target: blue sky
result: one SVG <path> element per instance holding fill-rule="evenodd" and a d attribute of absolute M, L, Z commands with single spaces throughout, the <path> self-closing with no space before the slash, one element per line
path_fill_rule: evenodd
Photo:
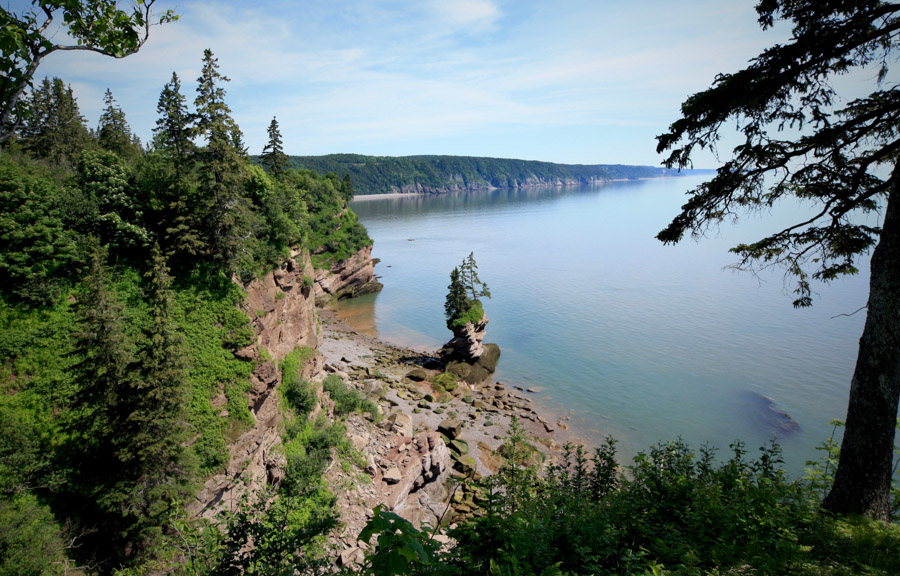
<path fill-rule="evenodd" d="M 110 87 L 136 133 L 146 142 L 151 136 L 159 93 L 174 71 L 181 77 L 184 93 L 192 102 L 203 50 L 211 47 L 228 78 L 227 100 L 253 154 L 259 153 L 266 142 L 266 128 L 274 115 L 279 121 L 287 153 L 305 155 L 347 152 L 380 155 L 443 154 L 489 156 L 571 163 L 659 164 L 654 138 L 676 119 L 681 101 L 710 84 L 716 73 L 737 70 L 763 48 L 790 36 L 785 24 L 765 32 L 758 27 L 752 2 L 725 0 L 681 2 L 649 0 L 391 0 L 218 2 L 157 0 L 160 9 L 174 8 L 181 20 L 153 29 L 149 43 L 136 55 L 120 60 L 79 52 L 53 53 L 40 67 L 36 76 L 59 76 L 72 85 L 90 126 L 96 126 L 105 89 Z M 715 167 L 714 157 L 698 157 L 697 167 Z"/>

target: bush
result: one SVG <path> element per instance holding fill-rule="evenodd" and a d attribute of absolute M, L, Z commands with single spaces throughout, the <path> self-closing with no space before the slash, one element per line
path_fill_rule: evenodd
<path fill-rule="evenodd" d="M 330 374 L 323 382 L 323 389 L 328 392 L 335 403 L 335 413 L 340 415 L 349 413 L 354 411 L 359 412 L 367 412 L 375 419 L 378 415 L 378 410 L 374 403 L 366 398 L 362 393 L 355 389 L 348 387 L 340 377 L 334 374 Z"/>
<path fill-rule="evenodd" d="M 312 411 L 316 404 L 317 400 L 314 388 L 309 382 L 304 381 L 301 377 L 303 367 L 316 351 L 307 347 L 298 347 L 288 354 L 281 363 L 282 381 L 280 388 L 282 398 L 293 411 L 299 416 L 304 416 Z"/>

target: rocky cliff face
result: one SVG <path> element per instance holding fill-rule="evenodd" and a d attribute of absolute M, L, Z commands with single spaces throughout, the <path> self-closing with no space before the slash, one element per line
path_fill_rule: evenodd
<path fill-rule="evenodd" d="M 277 485 L 283 475 L 283 458 L 275 448 L 281 441 L 279 425 L 281 418 L 276 391 L 280 379 L 277 364 L 297 346 L 315 348 L 319 345 L 318 326 L 312 282 L 313 268 L 308 254 L 294 253 L 292 258 L 286 261 L 276 270 L 244 287 L 248 295 L 241 307 L 251 320 L 257 335 L 257 343 L 237 352 L 239 358 L 256 364 L 251 380 L 251 390 L 248 396 L 248 405 L 255 421 L 253 427 L 243 433 L 229 448 L 229 463 L 224 471 L 209 478 L 187 510 L 198 516 L 212 518 L 218 510 L 235 502 L 247 491 L 255 491 L 265 483 Z M 314 357 L 304 368 L 303 378 L 310 379 L 321 370 L 318 357 Z M 264 348 L 273 359 L 264 361 L 259 348 Z M 250 478 L 249 486 L 244 484 L 242 477 Z"/>
<path fill-rule="evenodd" d="M 380 291 L 383 286 L 376 279 L 374 272 L 375 261 L 371 257 L 372 246 L 367 246 L 349 258 L 334 264 L 327 270 L 315 270 L 315 297 L 317 305 L 324 305 L 334 301 Z"/>
<path fill-rule="evenodd" d="M 245 287 L 247 297 L 242 307 L 252 322 L 256 331 L 258 345 L 265 349 L 276 361 L 280 361 L 297 346 L 316 348 L 318 344 L 318 325 L 313 294 L 313 267 L 308 255 L 295 254 L 292 258 L 284 262 L 281 267 Z"/>
<path fill-rule="evenodd" d="M 441 186 L 434 186 L 424 185 L 418 182 L 410 183 L 399 186 L 391 186 L 391 191 L 395 193 L 410 194 L 435 194 L 464 191 L 525 188 L 543 186 L 550 186 L 559 187 L 601 183 L 609 181 L 599 176 L 594 176 L 582 178 L 545 178 L 532 175 L 522 179 L 511 179 L 501 184 L 496 185 L 483 181 L 465 181 L 459 174 L 450 178 L 452 183 Z"/>

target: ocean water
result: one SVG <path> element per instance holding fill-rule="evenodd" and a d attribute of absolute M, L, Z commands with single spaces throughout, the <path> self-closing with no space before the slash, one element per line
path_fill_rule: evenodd
<path fill-rule="evenodd" d="M 450 270 L 472 251 L 494 298 L 483 302 L 488 317 L 487 340 L 499 344 L 503 353 L 495 379 L 536 389 L 534 399 L 569 420 L 570 426 L 592 444 L 609 434 L 617 439 L 624 460 L 653 444 L 680 437 L 696 448 L 708 443 L 727 454 L 729 444 L 740 438 L 752 452 L 776 435 L 783 448 L 788 472 L 801 474 L 806 460 L 819 457 L 815 447 L 833 432 L 829 420 L 844 418 L 850 380 L 866 313 L 851 314 L 867 303 L 868 258 L 857 276 L 817 286 L 815 306 L 799 311 L 792 307 L 791 289 L 781 270 L 750 273 L 726 269 L 736 259 L 727 249 L 798 221 L 809 209 L 793 203 L 710 231 L 704 239 L 666 247 L 653 238 L 678 211 L 687 191 L 704 180 L 700 176 L 563 188 L 543 188 L 358 200 L 352 205 L 373 238 L 376 271 L 385 287 L 381 293 L 342 303 L 337 310 L 355 326 L 396 344 L 421 349 L 436 349 L 450 338 L 442 313 Z M 800 430 L 784 431 L 769 406 L 791 416 Z"/>

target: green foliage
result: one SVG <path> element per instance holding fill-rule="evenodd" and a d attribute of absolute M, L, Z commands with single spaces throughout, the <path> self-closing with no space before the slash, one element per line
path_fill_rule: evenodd
<path fill-rule="evenodd" d="M 312 411 L 316 404 L 317 400 L 313 385 L 302 379 L 302 374 L 305 364 L 315 353 L 314 349 L 306 347 L 298 347 L 289 353 L 281 363 L 282 381 L 279 388 L 281 396 L 293 412 L 300 417 L 307 415 Z"/>
<path fill-rule="evenodd" d="M 328 392 L 335 403 L 334 413 L 340 415 L 352 412 L 362 412 L 369 413 L 374 420 L 378 417 L 378 410 L 374 403 L 366 398 L 360 391 L 347 385 L 340 377 L 335 374 L 329 374 L 323 382 L 323 389 Z"/>
<path fill-rule="evenodd" d="M 92 145 L 92 139 L 81 114 L 71 86 L 66 86 L 60 78 L 49 79 L 45 78 L 24 103 L 29 111 L 27 118 L 19 133 L 23 148 L 35 157 L 46 160 L 52 164 L 61 166 L 71 169 L 83 151 Z M 5 128 L 0 125 L 0 132 Z"/>
<path fill-rule="evenodd" d="M 483 308 L 479 298 L 484 297 L 490 298 L 491 294 L 486 284 L 481 281 L 477 274 L 477 265 L 474 259 L 474 254 L 470 253 L 458 267 L 454 268 L 450 275 L 451 280 L 445 302 L 445 315 L 448 328 L 452 330 L 463 327 L 467 324 L 473 324 L 481 321 L 484 315 Z"/>
<path fill-rule="evenodd" d="M 277 178 L 287 168 L 288 158 L 283 151 L 282 138 L 276 118 L 274 116 L 267 130 L 269 139 L 260 157 L 260 161 L 263 167 Z"/>
<path fill-rule="evenodd" d="M 514 424 L 502 448 L 508 462 L 486 487 L 491 491 L 484 502 L 487 514 L 453 532 L 459 546 L 441 558 L 442 573 L 535 575 L 544 573 L 609 574 L 798 574 L 894 574 L 900 567 L 900 558 L 891 552 L 900 542 L 900 527 L 858 518 L 841 519 L 819 511 L 819 484 L 791 480 L 780 470 L 781 456 L 778 446 L 762 447 L 757 459 L 747 459 L 743 444 L 733 443 L 731 458 L 719 463 L 713 450 L 703 448 L 697 456 L 681 440 L 658 445 L 637 456 L 623 475 L 615 460 L 615 443 L 610 439 L 588 460 L 583 449 L 567 446 L 560 463 L 550 466 L 542 476 L 528 466 L 521 429 Z"/>
<path fill-rule="evenodd" d="M 619 179 L 631 179 L 677 175 L 678 171 L 646 166 L 602 165 L 569 165 L 532 161 L 462 156 L 431 156 L 379 157 L 350 154 L 334 154 L 322 156 L 290 156 L 290 164 L 296 168 L 314 170 L 322 174 L 331 172 L 352 177 L 354 194 L 362 195 L 392 193 L 407 189 L 435 192 L 464 189 L 514 188 L 538 181 L 553 183 L 560 181 L 570 181 L 582 183 Z"/>
<path fill-rule="evenodd" d="M 22 119 L 34 115 L 29 106 L 20 101 L 20 96 L 31 84 L 33 75 L 44 58 L 57 50 L 88 50 L 115 57 L 123 57 L 138 51 L 148 37 L 151 24 L 161 24 L 178 18 L 170 9 L 154 21 L 151 9 L 156 0 L 147 0 L 133 4 L 131 11 L 120 9 L 116 2 L 107 0 L 77 1 L 49 1 L 39 0 L 20 10 L 0 9 L 0 75 L 4 79 L 0 84 L 0 143 L 5 142 Z M 72 40 L 70 44 L 57 43 L 58 38 Z M 55 23 L 63 24 L 62 34 Z"/>
<path fill-rule="evenodd" d="M 304 418 L 315 404 L 315 389 L 298 378 L 309 349 L 295 351 L 282 365 L 287 377 L 281 393 L 293 415 L 285 419 L 286 476 L 274 502 L 249 504 L 226 537 L 171 521 L 205 476 L 223 470 L 228 458 L 227 441 L 254 423 L 246 397 L 254 364 L 237 359 L 233 352 L 256 341 L 253 329 L 239 305 L 245 296 L 230 274 L 246 281 L 282 263 L 294 248 L 314 252 L 317 262 L 326 267 L 372 243 L 346 203 L 349 182 L 288 169 L 276 180 L 245 159 L 240 133 L 228 112 L 215 59 L 206 53 L 195 115 L 187 110 L 176 75 L 163 91 L 153 151 L 131 154 L 125 145 L 129 130 L 122 111 L 108 93 L 96 142 L 87 130 L 71 91 L 61 80 L 46 80 L 29 98 L 34 114 L 13 130 L 20 138 L 5 145 L 0 164 L 0 509 L 15 531 L 0 535 L 3 546 L 20 546 L 23 533 L 33 540 L 24 553 L 41 555 L 46 562 L 67 561 L 106 573 L 119 569 L 150 571 L 189 556 L 211 570 L 239 569 L 245 573 L 269 573 L 322 556 L 322 535 L 334 522 L 334 497 L 321 480 L 333 451 L 353 455 L 341 426 Z M 373 410 L 374 406 L 350 389 L 333 389 L 342 410 Z M 191 557 L 169 530 L 182 529 L 195 535 L 204 553 Z M 77 544 L 63 554 L 44 548 L 44 532 Z M 11 28 L 0 26 L 0 45 L 6 46 Z M 99 3 L 79 3 L 88 12 Z"/>
<path fill-rule="evenodd" d="M 65 574 L 66 560 L 64 556 L 64 546 L 59 527 L 47 506 L 42 504 L 33 495 L 25 495 L 7 499 L 0 496 L 0 524 L 3 528 L 0 532 L 0 576 L 41 576 Z"/>
<path fill-rule="evenodd" d="M 366 555 L 366 561 L 360 573 L 375 576 L 417 574 L 425 572 L 435 563 L 439 546 L 426 532 L 418 530 L 408 521 L 391 512 L 385 510 L 380 504 L 374 510 L 373 516 L 359 535 L 359 539 L 369 544 L 373 536 L 377 536 L 376 545 L 372 552 Z"/>
<path fill-rule="evenodd" d="M 64 287 L 71 266 L 78 256 L 74 246 L 76 235 L 66 225 L 64 218 L 65 189 L 43 171 L 36 169 L 26 169 L 4 156 L 0 161 L 0 243 L 4 247 L 0 252 L 0 283 L 2 292 L 34 304 L 49 303 L 59 296 Z"/>
<path fill-rule="evenodd" d="M 80 189 L 97 209 L 96 222 L 86 222 L 82 224 L 90 233 L 98 235 L 102 242 L 115 250 L 117 254 L 127 255 L 150 245 L 150 235 L 142 225 L 142 215 L 137 204 L 134 192 L 130 190 L 129 175 L 122 159 L 112 152 L 104 150 L 90 150 L 83 153 L 77 164 L 77 181 Z"/>
<path fill-rule="evenodd" d="M 195 116 L 188 111 L 185 98 L 181 93 L 181 86 L 179 77 L 173 72 L 170 82 L 165 84 L 158 100 L 157 111 L 159 116 L 154 129 L 154 147 L 168 156 L 174 162 L 176 170 L 180 171 L 185 168 L 187 163 L 195 153 L 196 148 L 191 139 L 192 125 Z"/>
<path fill-rule="evenodd" d="M 245 399 L 240 398 L 240 391 L 248 386 L 252 365 L 235 358 L 231 352 L 252 342 L 252 330 L 246 317 L 236 306 L 242 298 L 239 288 L 226 278 L 204 267 L 198 267 L 181 286 L 176 285 L 174 308 L 174 319 L 185 338 L 185 346 L 190 352 L 188 379 L 191 385 L 190 427 L 199 435 L 192 446 L 200 465 L 202 474 L 208 474 L 221 469 L 227 461 L 228 453 L 223 434 L 228 427 L 237 426 L 251 418 Z M 220 390 L 235 399 L 229 405 L 229 422 L 223 422 L 210 402 Z"/>
<path fill-rule="evenodd" d="M 111 152 L 124 159 L 134 159 L 143 152 L 139 140 L 133 135 L 125 117 L 124 111 L 120 108 L 112 95 L 111 91 L 107 89 L 104 98 L 105 107 L 100 117 L 96 134 L 98 143 L 100 147 Z"/>

